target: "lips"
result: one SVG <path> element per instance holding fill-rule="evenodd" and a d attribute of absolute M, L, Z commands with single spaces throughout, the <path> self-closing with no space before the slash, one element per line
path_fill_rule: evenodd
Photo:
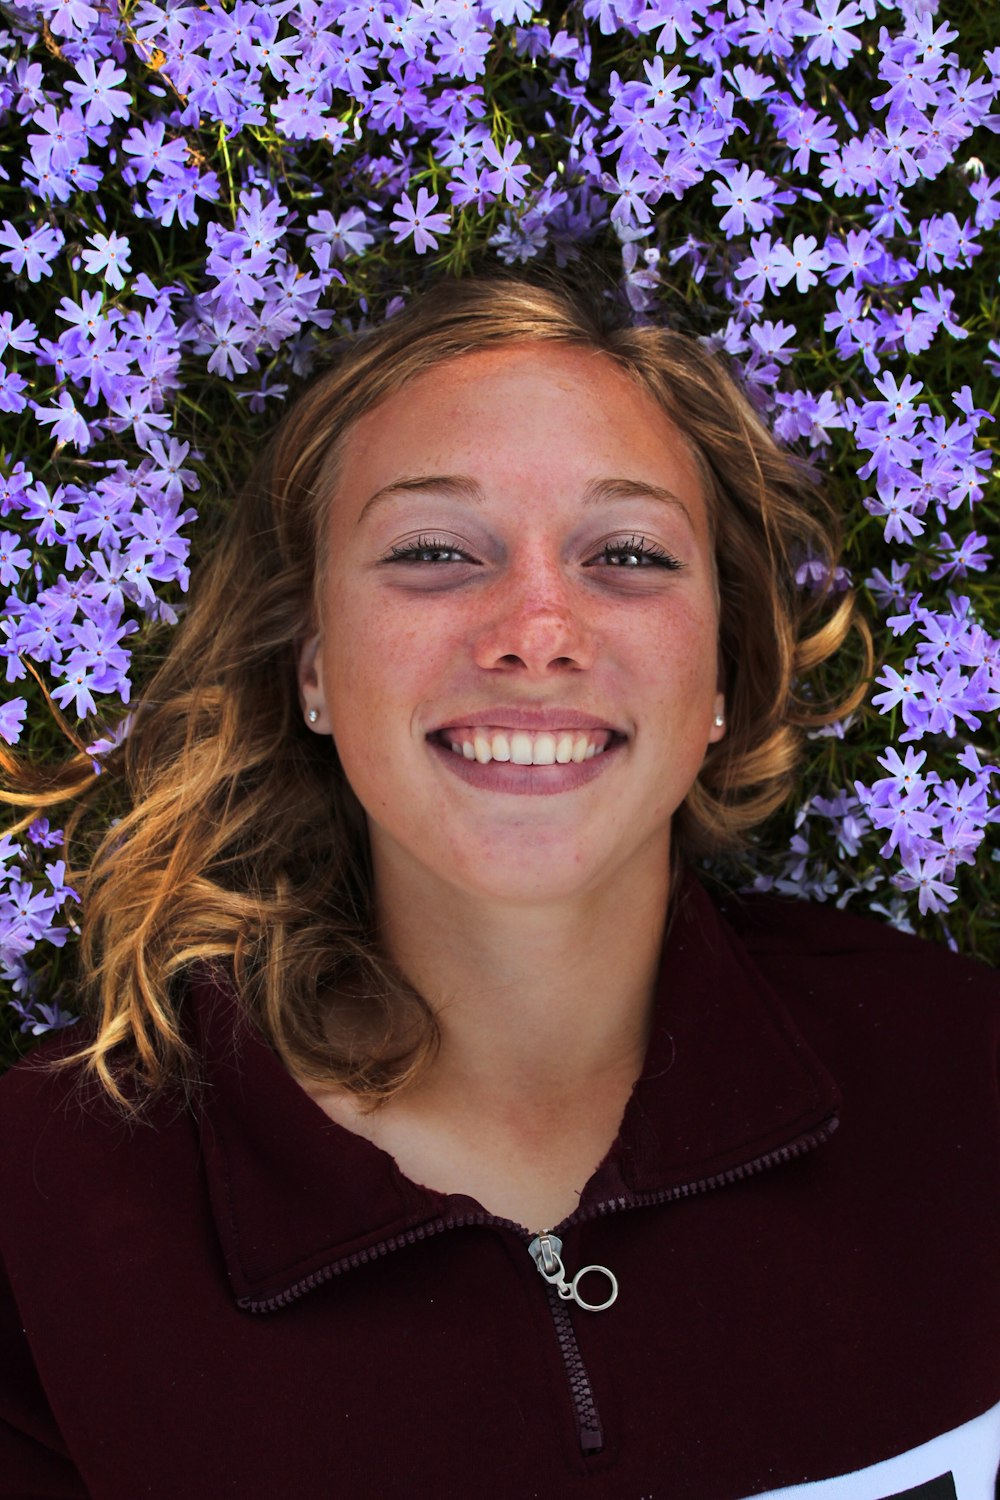
<path fill-rule="evenodd" d="M 623 739 L 628 733 L 618 725 L 602 717 L 565 706 L 532 707 L 523 705 L 495 705 L 479 710 L 463 710 L 438 724 L 428 734 L 437 737 L 448 728 L 469 727 L 486 727 L 525 731 L 529 733 L 556 733 L 560 730 L 606 730 Z"/>
<path fill-rule="evenodd" d="M 555 732 L 545 731 L 537 732 L 493 726 L 465 726 L 444 729 L 431 736 L 432 741 L 449 746 L 452 750 L 483 763 L 493 760 L 523 765 L 551 765 L 557 763 L 579 762 L 605 750 L 617 739 L 613 731 L 602 729 L 573 730 L 564 727 Z"/>
<path fill-rule="evenodd" d="M 608 766 L 618 764 L 620 755 L 625 753 L 626 737 L 607 730 L 566 730 L 563 744 L 549 730 L 533 734 L 523 730 L 511 730 L 508 743 L 498 745 L 495 739 L 486 744 L 484 728 L 466 726 L 474 738 L 458 746 L 447 729 L 426 736 L 429 750 L 447 772 L 481 791 L 514 795 L 549 796 L 578 790 L 605 773 Z"/>

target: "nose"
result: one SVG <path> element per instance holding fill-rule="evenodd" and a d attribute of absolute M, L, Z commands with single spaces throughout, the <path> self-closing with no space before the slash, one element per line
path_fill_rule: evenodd
<path fill-rule="evenodd" d="M 486 669 L 514 670 L 538 677 L 561 671 L 586 670 L 594 664 L 597 643 L 594 629 L 586 617 L 585 602 L 574 589 L 558 559 L 541 557 L 536 549 L 534 556 L 513 562 L 491 593 L 490 612 L 475 638 L 474 654 L 477 665 Z"/>

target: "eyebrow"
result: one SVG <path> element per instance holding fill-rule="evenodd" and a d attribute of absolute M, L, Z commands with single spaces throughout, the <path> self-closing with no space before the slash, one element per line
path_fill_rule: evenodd
<path fill-rule="evenodd" d="M 478 505 L 485 503 L 487 497 L 481 486 L 472 478 L 460 475 L 402 477 L 394 480 L 374 493 L 365 503 L 357 521 L 358 526 L 378 504 L 397 495 L 432 492 Z M 645 481 L 621 477 L 589 481 L 582 496 L 585 507 L 618 500 L 647 498 L 679 507 L 690 523 L 691 518 L 685 502 L 669 489 Z"/>

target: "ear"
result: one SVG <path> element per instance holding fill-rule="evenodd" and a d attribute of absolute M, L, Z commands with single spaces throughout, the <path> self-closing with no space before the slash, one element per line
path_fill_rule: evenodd
<path fill-rule="evenodd" d="M 297 666 L 297 675 L 299 699 L 308 727 L 317 734 L 330 735 L 331 731 L 322 684 L 322 636 L 317 634 L 305 641 L 299 648 Z"/>
<path fill-rule="evenodd" d="M 725 696 L 720 690 L 716 695 L 713 707 L 713 719 L 709 734 L 709 743 L 715 743 L 722 739 L 726 733 L 725 718 Z"/>
<path fill-rule="evenodd" d="M 709 734 L 709 745 L 718 742 L 725 736 L 726 730 L 725 679 L 725 671 L 721 641 L 717 644 L 717 679 L 716 692 L 712 712 L 713 716 Z"/>

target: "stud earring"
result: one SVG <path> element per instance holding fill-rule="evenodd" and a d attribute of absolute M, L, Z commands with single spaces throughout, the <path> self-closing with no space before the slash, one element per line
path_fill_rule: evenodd
<path fill-rule="evenodd" d="M 725 722 L 723 714 L 717 713 L 714 717 L 714 725 L 717 729 L 723 727 Z"/>
<path fill-rule="evenodd" d="M 315 724 L 319 718 L 319 710 L 315 707 L 311 707 L 307 713 L 307 719 L 310 724 Z"/>

